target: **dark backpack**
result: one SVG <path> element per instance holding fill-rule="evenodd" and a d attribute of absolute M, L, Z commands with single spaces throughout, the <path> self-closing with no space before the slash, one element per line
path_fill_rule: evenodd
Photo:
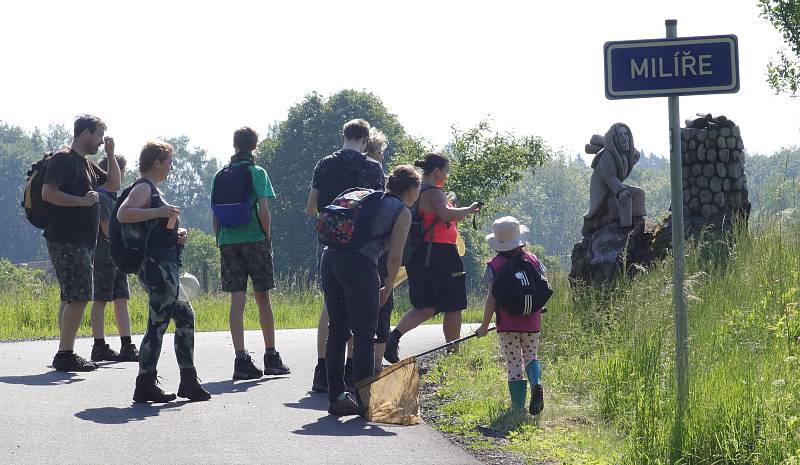
<path fill-rule="evenodd" d="M 371 241 L 387 236 L 390 232 L 381 236 L 372 235 L 372 227 L 376 216 L 382 205 L 382 200 L 386 193 L 368 189 L 354 188 L 345 191 L 339 196 L 335 198 L 331 204 L 324 207 L 316 220 L 316 228 L 320 242 L 334 249 L 346 251 L 354 251 Z"/>
<path fill-rule="evenodd" d="M 358 187 L 358 175 L 361 163 L 367 158 L 364 154 L 362 159 L 355 162 L 347 162 L 341 159 L 339 155 L 340 152 L 336 152 L 330 161 L 330 169 L 322 174 L 319 180 L 319 189 L 317 205 L 319 212 L 322 212 L 325 207 L 334 203 L 334 200 L 346 191 L 353 188 Z"/>
<path fill-rule="evenodd" d="M 149 184 L 151 189 L 151 199 L 160 197 L 156 186 L 146 179 L 139 179 L 124 189 L 117 199 L 110 218 L 109 227 L 110 257 L 119 270 L 126 274 L 136 273 L 144 260 L 148 247 L 149 238 L 156 222 L 154 220 L 136 223 L 120 223 L 117 218 L 117 214 L 122 204 L 136 185 L 143 183 Z"/>
<path fill-rule="evenodd" d="M 253 164 L 248 161 L 234 166 L 228 164 L 215 175 L 213 183 L 213 193 L 211 201 L 213 214 L 221 227 L 238 227 L 248 224 L 251 219 L 254 206 L 253 199 L 253 185 L 252 178 L 249 168 Z"/>
<path fill-rule="evenodd" d="M 42 188 L 47 164 L 53 155 L 53 152 L 49 152 L 44 155 L 42 159 L 32 164 L 30 169 L 27 173 L 27 177 L 24 189 L 23 199 L 20 205 L 24 208 L 26 217 L 31 224 L 40 229 L 45 229 L 49 220 L 49 204 L 42 199 Z"/>
<path fill-rule="evenodd" d="M 412 219 L 402 258 L 402 265 L 405 266 L 410 262 L 415 250 L 427 242 L 430 251 L 433 239 L 431 231 L 438 222 L 438 217 L 425 229 L 421 214 L 419 211 L 419 198 L 410 209 L 412 215 Z M 432 189 L 436 189 L 439 187 L 431 186 L 426 186 L 420 190 L 420 197 L 423 192 Z M 425 265 L 429 266 L 429 254 L 426 258 Z"/>
<path fill-rule="evenodd" d="M 508 259 L 496 273 L 491 292 L 501 307 L 512 314 L 527 316 L 543 308 L 546 303 L 552 295 L 553 291 L 548 281 L 539 271 L 534 264 L 525 259 L 525 253 L 519 253 Z"/>

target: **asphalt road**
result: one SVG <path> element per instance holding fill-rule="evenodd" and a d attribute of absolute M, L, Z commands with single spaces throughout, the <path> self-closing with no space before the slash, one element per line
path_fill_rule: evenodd
<path fill-rule="evenodd" d="M 131 401 L 138 363 L 107 363 L 94 372 L 75 374 L 56 372 L 50 366 L 58 341 L 0 342 L 0 464 L 161 464 L 217 464 L 240 463 L 296 464 L 476 464 L 480 463 L 424 424 L 406 427 L 369 423 L 358 417 L 335 418 L 327 414 L 327 395 L 310 392 L 315 360 L 315 330 L 279 330 L 276 346 L 293 373 L 289 377 L 232 382 L 233 352 L 229 333 L 199 333 L 196 338 L 196 364 L 200 378 L 213 396 L 210 402 L 192 403 L 178 401 L 162 405 L 135 404 Z M 423 326 L 406 335 L 401 342 L 401 356 L 419 352 L 444 342 L 440 326 Z M 167 335 L 158 369 L 165 390 L 176 391 L 179 379 L 171 335 Z M 246 344 L 260 367 L 263 348 L 259 331 L 246 333 Z M 75 351 L 88 358 L 92 339 L 78 339 Z M 107 339 L 116 350 L 120 344 L 115 336 Z"/>

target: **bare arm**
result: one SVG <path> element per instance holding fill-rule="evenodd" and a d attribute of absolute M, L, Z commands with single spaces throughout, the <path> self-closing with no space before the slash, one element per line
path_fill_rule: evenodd
<path fill-rule="evenodd" d="M 268 240 L 271 238 L 271 214 L 269 210 L 268 203 L 268 199 L 264 198 L 258 198 L 258 216 L 261 227 Z"/>
<path fill-rule="evenodd" d="M 117 215 L 118 220 L 122 223 L 136 223 L 150 220 L 158 218 L 167 218 L 171 216 L 178 216 L 181 210 L 176 207 L 166 204 L 158 208 L 148 208 L 151 192 L 150 186 L 146 184 L 139 184 L 133 189 L 125 200 L 120 206 Z"/>
<path fill-rule="evenodd" d="M 408 209 L 404 209 L 398 217 L 391 233 L 389 251 L 387 257 L 387 276 L 385 280 L 385 284 L 380 293 L 380 301 L 381 305 L 385 304 L 393 289 L 394 285 L 402 260 L 402 256 L 411 224 L 411 214 Z"/>
<path fill-rule="evenodd" d="M 468 207 L 459 208 L 449 207 L 446 196 L 441 189 L 432 189 L 425 192 L 426 200 L 427 204 L 436 215 L 440 219 L 444 221 L 460 221 L 477 211 L 479 207 L 477 203 L 474 203 Z"/>
<path fill-rule="evenodd" d="M 484 312 L 483 320 L 480 327 L 475 331 L 479 337 L 485 336 L 488 332 L 489 325 L 495 312 L 496 306 L 496 298 L 492 295 L 491 284 L 490 284 L 485 301 Z"/>
<path fill-rule="evenodd" d="M 317 216 L 317 206 L 319 194 L 319 190 L 312 188 L 309 193 L 307 204 L 307 214 L 313 218 Z"/>
<path fill-rule="evenodd" d="M 107 155 L 108 165 L 106 184 L 108 186 L 108 190 L 113 191 L 119 190 L 121 183 L 121 171 L 116 157 L 114 153 L 115 148 L 113 138 L 109 137 L 105 137 L 105 150 Z"/>
<path fill-rule="evenodd" d="M 58 185 L 54 184 L 44 184 L 42 188 L 42 199 L 47 202 L 57 206 L 66 207 L 85 207 L 93 205 L 99 202 L 99 197 L 96 191 L 90 191 L 82 197 L 68 194 L 59 190 Z"/>
<path fill-rule="evenodd" d="M 110 221 L 101 219 L 100 221 L 99 219 L 99 224 L 104 236 L 107 238 L 109 237 L 109 222 Z"/>

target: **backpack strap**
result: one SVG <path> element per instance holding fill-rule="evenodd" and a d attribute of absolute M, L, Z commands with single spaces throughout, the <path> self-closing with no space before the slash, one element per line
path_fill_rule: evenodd
<path fill-rule="evenodd" d="M 439 221 L 439 217 L 434 214 L 434 218 L 428 228 L 423 228 L 423 241 L 430 231 L 431 233 L 427 241 L 428 243 L 424 265 L 426 268 L 430 266 L 430 260 L 432 251 L 433 237 L 432 233 L 434 228 Z M 424 192 L 433 189 L 437 189 L 444 190 L 441 188 L 433 185 L 429 185 L 421 189 L 420 195 Z M 419 210 L 419 203 L 417 203 L 416 209 Z"/>

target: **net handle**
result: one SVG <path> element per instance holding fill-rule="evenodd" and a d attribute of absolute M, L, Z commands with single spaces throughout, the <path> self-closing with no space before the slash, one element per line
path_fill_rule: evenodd
<path fill-rule="evenodd" d="M 415 355 L 412 357 L 418 358 L 431 353 L 467 340 L 477 336 L 477 333 L 472 333 L 472 334 L 462 337 L 421 353 Z M 496 330 L 496 327 L 487 328 L 489 332 Z"/>

